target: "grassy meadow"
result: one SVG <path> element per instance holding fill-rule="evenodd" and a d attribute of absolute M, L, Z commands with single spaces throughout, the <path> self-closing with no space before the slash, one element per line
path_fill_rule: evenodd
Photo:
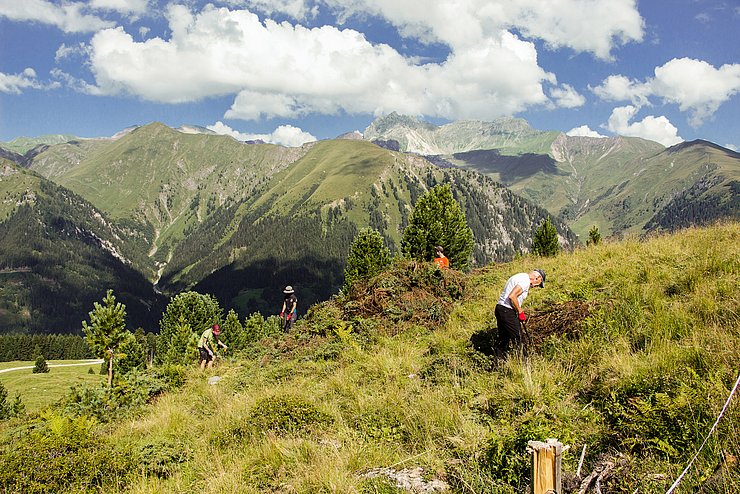
<path fill-rule="evenodd" d="M 0 371 L 20 367 L 31 367 L 26 369 L 22 369 L 5 372 L 0 372 L 0 381 L 6 389 L 10 398 L 19 395 L 28 413 L 36 412 L 66 396 L 71 386 L 84 384 L 96 385 L 107 376 L 100 376 L 100 363 L 89 363 L 85 365 L 66 366 L 69 364 L 85 363 L 87 361 L 75 360 L 50 360 L 46 362 L 50 367 L 49 372 L 33 374 L 32 369 L 36 362 L 30 361 L 22 361 L 0 362 Z M 53 367 L 56 365 L 65 365 L 61 367 Z M 88 372 L 92 369 L 93 373 Z"/>
<path fill-rule="evenodd" d="M 728 223 L 661 236 L 608 242 L 549 258 L 525 257 L 463 275 L 464 294 L 434 327 L 416 323 L 414 317 L 341 317 L 360 303 L 338 299 L 326 303 L 296 324 L 294 333 L 264 339 L 245 355 L 231 356 L 209 372 L 188 369 L 184 387 L 161 395 L 134 414 L 123 415 L 103 425 L 83 417 L 46 416 L 50 437 L 75 436 L 74 469 L 67 471 L 66 492 L 155 493 L 402 493 L 400 478 L 414 478 L 421 487 L 438 480 L 454 493 L 524 493 L 530 481 L 527 441 L 555 438 L 571 448 L 562 456 L 563 492 L 578 492 L 580 485 L 592 472 L 603 493 L 664 493 L 698 452 L 726 402 L 740 371 L 740 297 L 737 280 L 740 273 L 740 223 Z M 740 443 L 740 396 L 735 396 L 676 492 L 740 493 Z M 547 271 L 546 289 L 532 290 L 525 304 L 533 344 L 526 355 L 514 351 L 502 360 L 488 354 L 495 327 L 493 307 L 508 276 L 536 267 Z M 41 448 L 19 440 L 22 425 L 13 418 L 0 424 L 0 448 L 12 469 L 33 468 L 33 454 L 22 463 L 10 450 Z M 440 279 L 430 268 L 418 278 Z M 215 386 L 207 381 L 216 374 L 222 378 Z M 575 476 L 585 446 L 581 475 Z"/>

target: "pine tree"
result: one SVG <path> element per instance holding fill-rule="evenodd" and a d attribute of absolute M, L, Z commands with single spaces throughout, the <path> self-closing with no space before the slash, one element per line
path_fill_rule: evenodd
<path fill-rule="evenodd" d="M 226 316 L 222 329 L 224 343 L 233 351 L 245 349 L 247 345 L 247 338 L 243 326 L 239 320 L 239 318 L 234 309 L 230 309 Z"/>
<path fill-rule="evenodd" d="M 597 226 L 594 225 L 589 231 L 589 238 L 587 241 L 587 245 L 597 245 L 600 243 L 601 239 L 601 235 Z"/>
<path fill-rule="evenodd" d="M 459 205 L 454 198 L 449 184 L 435 186 L 420 198 L 416 204 L 409 220 L 409 224 L 404 231 L 401 247 L 402 252 L 405 256 L 423 261 L 430 261 L 434 258 L 435 246 L 441 245 L 450 263 L 450 267 L 460 270 L 468 269 L 474 244 L 473 239 L 473 234 Z"/>
<path fill-rule="evenodd" d="M 170 339 L 166 348 L 166 353 L 162 354 L 158 353 L 164 363 L 171 364 L 179 364 L 184 365 L 191 364 L 195 356 L 197 343 L 196 336 L 192 330 L 184 315 L 180 315 L 177 324 L 173 326 L 170 335 Z"/>
<path fill-rule="evenodd" d="M 141 344 L 139 339 L 133 334 L 129 332 L 119 346 L 119 354 L 115 364 L 115 370 L 122 375 L 127 373 L 135 369 L 144 369 L 146 366 L 146 350 Z"/>
<path fill-rule="evenodd" d="M 352 284 L 357 280 L 370 278 L 378 274 L 390 265 L 391 261 L 391 255 L 389 250 L 384 244 L 382 235 L 377 230 L 370 228 L 365 228 L 360 231 L 351 245 L 344 274 L 344 281 L 343 290 L 348 293 Z"/>
<path fill-rule="evenodd" d="M 126 314 L 125 305 L 116 302 L 113 291 L 109 289 L 102 303 L 94 302 L 94 310 L 89 313 L 90 323 L 83 321 L 83 329 L 87 342 L 97 357 L 106 359 L 108 363 L 108 386 L 112 387 L 113 369 L 113 360 L 118 357 L 119 347 L 131 333 L 125 330 L 125 320 Z"/>
<path fill-rule="evenodd" d="M 23 412 L 25 408 L 18 394 L 15 398 L 11 403 L 8 399 L 8 395 L 7 390 L 1 382 L 0 384 L 0 420 L 6 419 L 12 417 L 17 416 Z"/>
<path fill-rule="evenodd" d="M 48 373 L 49 369 L 48 365 L 43 355 L 39 354 L 36 358 L 34 367 L 32 373 Z"/>
<path fill-rule="evenodd" d="M 557 255 L 560 249 L 557 232 L 554 226 L 553 226 L 548 217 L 535 232 L 533 242 L 533 250 L 535 254 L 542 256 L 553 256 Z"/>
<path fill-rule="evenodd" d="M 202 332 L 216 323 L 221 323 L 222 317 L 222 311 L 216 299 L 210 295 L 190 291 L 181 293 L 174 297 L 167 307 L 160 322 L 160 333 L 157 339 L 157 362 L 184 363 L 189 359 L 187 355 L 176 356 L 171 347 L 175 344 L 176 337 L 178 350 L 186 350 L 183 346 L 183 335 L 178 333 L 182 331 L 182 326 L 186 323 L 195 338 L 199 337 Z"/>

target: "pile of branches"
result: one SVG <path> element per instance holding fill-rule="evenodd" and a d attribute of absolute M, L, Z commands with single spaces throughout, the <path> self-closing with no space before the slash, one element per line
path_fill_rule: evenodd
<path fill-rule="evenodd" d="M 395 263 L 387 270 L 368 280 L 358 280 L 353 284 L 342 305 L 344 317 L 349 320 L 357 317 L 383 319 L 387 319 L 395 323 L 403 321 L 426 326 L 431 328 L 440 326 L 445 323 L 456 300 L 462 297 L 465 287 L 465 275 L 461 272 L 449 269 L 440 269 L 431 263 L 408 260 L 402 260 Z"/>
<path fill-rule="evenodd" d="M 574 339 L 578 337 L 584 320 L 589 317 L 594 309 L 594 305 L 580 300 L 571 300 L 564 303 L 555 305 L 546 309 L 532 312 L 526 322 L 527 344 L 535 348 L 539 347 L 551 336 L 563 337 Z"/>

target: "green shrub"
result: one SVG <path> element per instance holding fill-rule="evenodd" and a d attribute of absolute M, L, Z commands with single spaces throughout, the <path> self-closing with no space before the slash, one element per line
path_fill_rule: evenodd
<path fill-rule="evenodd" d="M 348 420 L 364 437 L 369 440 L 390 444 L 407 443 L 411 434 L 404 423 L 401 416 L 402 410 L 395 407 L 387 407 L 384 402 L 380 408 L 372 408 L 362 411 L 352 413 L 353 417 Z"/>
<path fill-rule="evenodd" d="M 305 431 L 313 427 L 321 427 L 332 423 L 332 417 L 319 410 L 312 404 L 297 396 L 274 396 L 259 400 L 251 409 L 246 421 L 253 430 L 259 432 L 272 431 L 278 433 L 293 433 Z"/>
<path fill-rule="evenodd" d="M 132 371 L 117 379 L 110 388 L 106 386 L 95 387 L 81 386 L 73 386 L 63 402 L 64 413 L 73 417 L 86 416 L 94 417 L 101 422 L 107 422 L 125 414 L 148 403 L 153 398 L 165 392 L 181 386 L 185 382 L 184 370 L 181 366 L 172 364 L 155 367 L 142 372 Z"/>
<path fill-rule="evenodd" d="M 160 478 L 167 478 L 178 469 L 181 464 L 189 460 L 192 456 L 192 451 L 186 446 L 180 443 L 166 440 L 160 440 L 158 441 L 144 444 L 139 451 L 140 462 L 145 473 L 149 475 L 154 475 Z"/>
<path fill-rule="evenodd" d="M 127 473 L 137 468 L 130 452 L 115 447 L 97 434 L 95 421 L 85 417 L 74 418 L 50 416 L 6 444 L 0 454 L 0 490 L 4 492 L 15 492 L 27 494 L 40 493 L 90 492 L 124 487 Z"/>
<path fill-rule="evenodd" d="M 529 440 L 542 441 L 547 438 L 562 436 L 563 431 L 558 429 L 558 425 L 552 418 L 540 413 L 528 413 L 522 418 L 503 430 L 499 429 L 498 433 L 489 437 L 488 443 L 483 454 L 484 460 L 483 464 L 490 473 L 492 477 L 503 481 L 505 484 L 522 488 L 528 485 L 531 479 L 530 466 L 530 459 L 527 449 Z"/>
<path fill-rule="evenodd" d="M 20 396 L 16 395 L 15 399 L 11 402 L 8 401 L 7 390 L 1 382 L 0 384 L 0 420 L 1 420 L 17 416 L 23 413 L 25 407 L 22 402 Z"/>
<path fill-rule="evenodd" d="M 310 333 L 325 336 L 332 334 L 333 328 L 345 324 L 342 308 L 336 302 L 337 298 L 326 302 L 318 303 L 310 307 L 307 312 L 304 322 Z"/>
<path fill-rule="evenodd" d="M 710 428 L 713 419 L 706 381 L 689 368 L 668 369 L 655 367 L 634 374 L 616 383 L 611 383 L 598 390 L 593 403 L 602 413 L 613 433 L 609 438 L 613 446 L 621 450 L 642 453 L 652 452 L 673 460 L 682 458 L 685 450 L 692 449 L 702 433 Z"/>

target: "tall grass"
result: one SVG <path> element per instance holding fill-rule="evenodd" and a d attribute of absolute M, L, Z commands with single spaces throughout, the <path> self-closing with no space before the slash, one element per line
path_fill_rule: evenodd
<path fill-rule="evenodd" d="M 191 369 L 186 386 L 160 397 L 135 417 L 106 425 L 106 438 L 141 461 L 122 487 L 112 482 L 109 491 L 134 493 L 395 492 L 363 478 L 362 473 L 374 468 L 423 468 L 427 479 L 444 479 L 454 492 L 524 492 L 530 480 L 527 441 L 554 437 L 572 448 L 562 457 L 570 493 L 575 491 L 573 478 L 583 446 L 587 446 L 583 470 L 587 474 L 610 460 L 619 463 L 614 476 L 601 484 L 604 492 L 664 492 L 690 460 L 713 424 L 737 376 L 740 359 L 740 321 L 737 289 L 740 225 L 731 223 L 642 240 L 626 239 L 544 259 L 525 257 L 508 264 L 490 266 L 470 274 L 466 297 L 456 305 L 446 325 L 435 330 L 405 325 L 395 332 L 354 339 L 350 335 L 314 337 L 296 325 L 296 335 L 263 340 L 246 358 L 231 358 L 210 374 Z M 470 339 L 496 331 L 491 312 L 508 276 L 535 267 L 547 270 L 547 289 L 532 291 L 524 307 L 531 316 L 572 300 L 586 301 L 591 309 L 576 338 L 554 335 L 538 349 L 499 360 L 476 351 Z M 681 492 L 740 492 L 738 465 L 725 460 L 740 456 L 738 396 L 683 483 Z M 214 372 L 223 378 L 214 386 L 206 381 Z"/>

